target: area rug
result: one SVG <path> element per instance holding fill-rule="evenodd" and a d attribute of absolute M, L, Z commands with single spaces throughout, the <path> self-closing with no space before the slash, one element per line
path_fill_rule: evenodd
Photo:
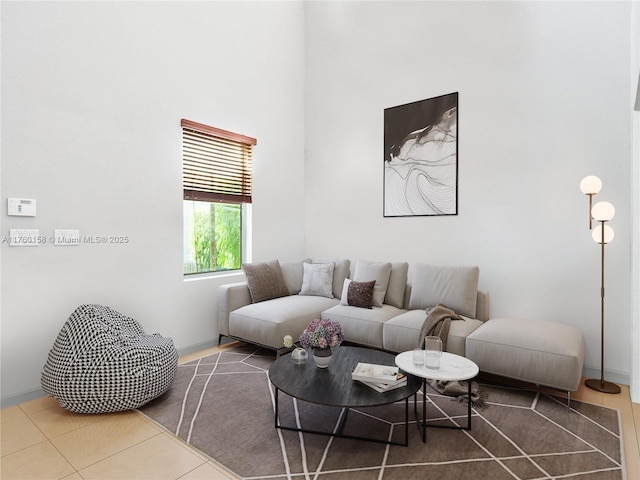
<path fill-rule="evenodd" d="M 481 384 L 488 397 L 484 409 L 473 408 L 472 431 L 442 428 L 427 428 L 427 443 L 421 442 L 412 409 L 410 413 L 409 443 L 408 447 L 281 430 L 274 427 L 274 390 L 268 378 L 268 368 L 274 360 L 274 352 L 243 344 L 179 366 L 175 381 L 167 393 L 138 410 L 243 479 L 396 480 L 427 478 L 445 479 L 530 480 L 537 479 L 622 480 L 626 478 L 623 454 L 620 413 L 616 410 L 577 401 L 571 401 L 571 410 L 567 409 L 566 400 L 537 392 L 495 385 Z M 404 437 L 404 402 L 396 404 L 349 411 L 344 433 L 402 441 Z M 331 430 L 340 415 L 340 409 L 301 402 L 280 393 L 280 422 L 285 425 L 299 425 L 311 429 Z M 428 389 L 427 415 L 429 424 L 466 425 L 466 407 L 455 400 Z"/>

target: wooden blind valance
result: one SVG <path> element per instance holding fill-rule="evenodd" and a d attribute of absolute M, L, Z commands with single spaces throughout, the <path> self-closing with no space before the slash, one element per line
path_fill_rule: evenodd
<path fill-rule="evenodd" d="M 183 131 L 183 183 L 184 199 L 193 200 L 244 203 L 251 203 L 252 197 L 252 147 L 257 144 L 256 139 L 183 119 L 181 123 Z"/>

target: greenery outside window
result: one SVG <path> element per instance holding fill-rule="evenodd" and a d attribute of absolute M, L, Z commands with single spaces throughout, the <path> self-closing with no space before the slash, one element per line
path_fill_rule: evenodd
<path fill-rule="evenodd" d="M 183 271 L 185 275 L 239 269 L 247 252 L 245 236 L 251 201 L 251 186 L 252 148 L 257 142 L 252 138 L 183 119 L 181 123 L 183 131 L 183 168 L 184 266 Z"/>

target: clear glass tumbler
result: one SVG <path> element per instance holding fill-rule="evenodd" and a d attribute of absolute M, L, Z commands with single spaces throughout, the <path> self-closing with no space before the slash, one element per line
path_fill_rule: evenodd
<path fill-rule="evenodd" d="M 442 348 L 443 346 L 442 341 L 439 337 L 433 336 L 426 336 L 425 339 L 425 363 L 427 368 L 434 369 L 440 369 L 440 362 L 442 354 Z"/>
<path fill-rule="evenodd" d="M 420 367 L 424 366 L 425 360 L 425 352 L 424 350 L 419 348 L 415 348 L 413 351 L 413 363 L 415 366 Z"/>

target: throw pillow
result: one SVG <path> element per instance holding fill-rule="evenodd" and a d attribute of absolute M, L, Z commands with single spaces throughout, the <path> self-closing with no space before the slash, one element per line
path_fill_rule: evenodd
<path fill-rule="evenodd" d="M 476 307 L 479 276 L 479 267 L 447 267 L 422 264 L 416 264 L 408 309 L 412 310 L 424 309 L 442 304 L 453 310 L 458 314 L 472 318 L 476 317 Z"/>
<path fill-rule="evenodd" d="M 349 277 L 350 271 L 350 260 L 346 259 L 337 259 L 315 258 L 312 260 L 307 260 L 311 263 L 324 263 L 322 264 L 334 263 L 334 275 L 332 289 L 333 297 L 340 299 L 342 291 L 344 280 Z"/>
<path fill-rule="evenodd" d="M 345 279 L 341 300 L 341 304 L 355 307 L 372 309 L 373 304 L 373 300 L 375 281 L 365 282 L 357 282 L 349 279 Z"/>
<path fill-rule="evenodd" d="M 360 282 L 367 282 L 375 279 L 374 295 L 373 298 L 373 306 L 382 307 L 386 293 L 391 272 L 391 263 L 372 263 L 361 261 L 357 261 L 354 274 L 352 280 Z"/>
<path fill-rule="evenodd" d="M 341 305 L 348 306 L 348 287 L 352 280 L 351 280 L 347 278 L 347 279 L 344 280 L 342 292 L 341 291 L 340 303 Z"/>
<path fill-rule="evenodd" d="M 301 290 L 299 294 L 302 295 L 321 296 L 329 298 L 335 298 L 332 291 L 333 283 L 333 278 L 335 263 L 303 263 L 303 278 Z"/>
<path fill-rule="evenodd" d="M 259 263 L 243 264 L 242 269 L 246 275 L 248 287 L 251 295 L 252 303 L 256 303 L 271 299 L 289 295 L 289 291 L 285 283 L 278 259 L 267 262 Z"/>

